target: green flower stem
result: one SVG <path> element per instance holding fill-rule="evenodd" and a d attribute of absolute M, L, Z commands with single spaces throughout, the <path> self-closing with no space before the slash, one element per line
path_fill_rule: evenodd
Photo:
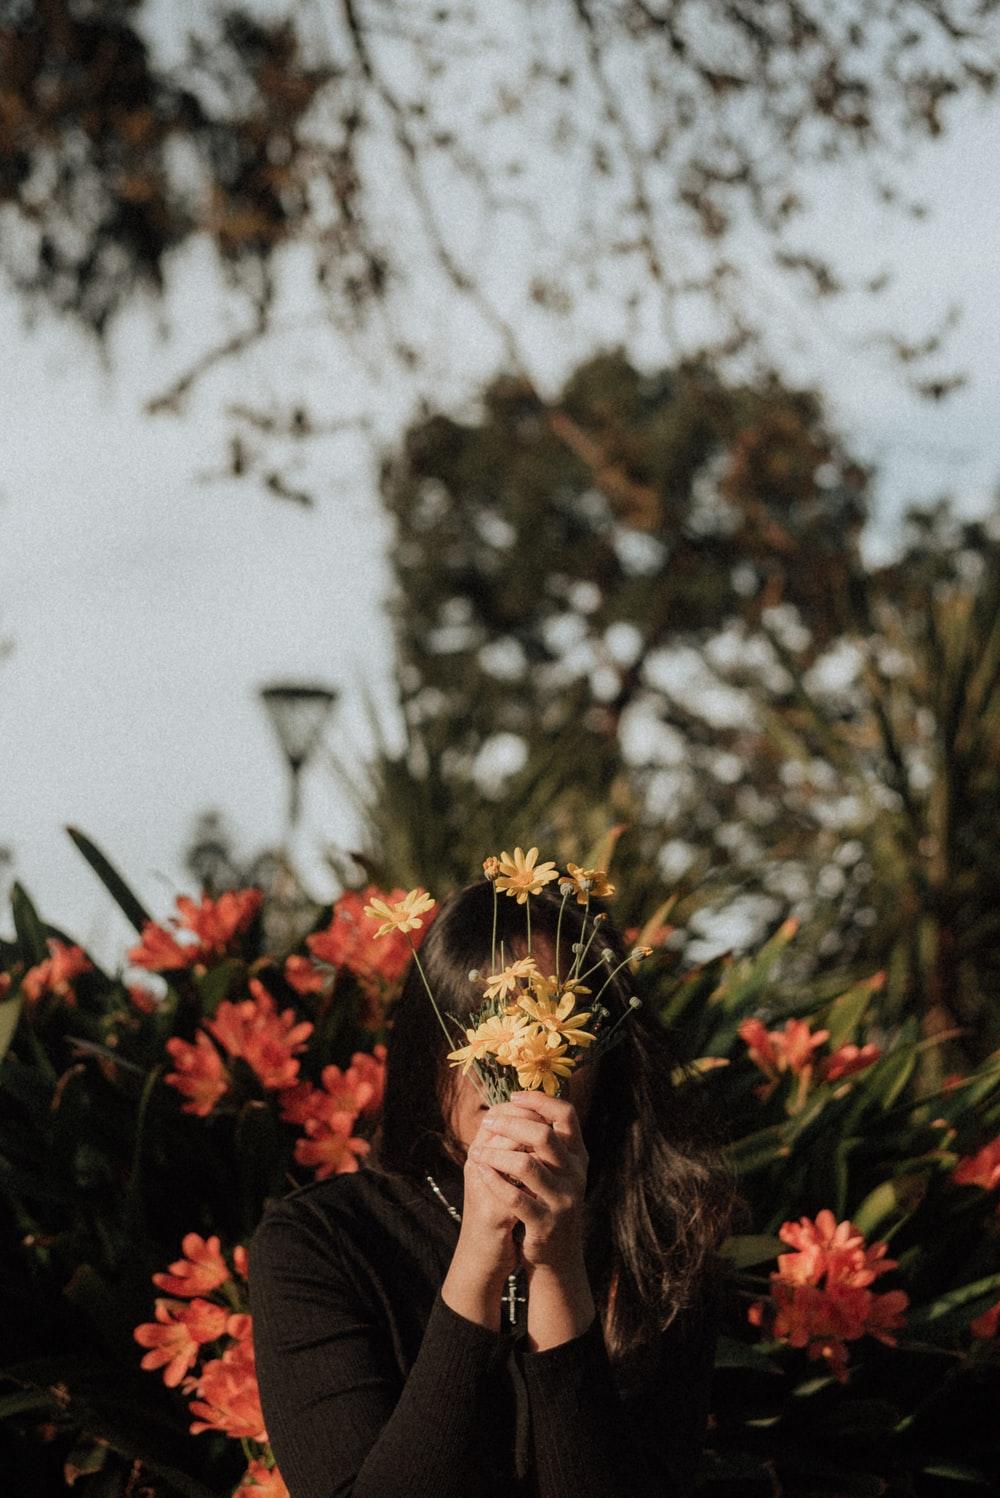
<path fill-rule="evenodd" d="M 453 1036 L 449 1034 L 447 1027 L 435 1000 L 417 952 L 409 933 L 407 932 L 407 938 L 416 965 L 435 1012 L 451 1049 L 455 1049 Z M 475 1084 L 481 1095 L 488 1099 L 488 1094 L 483 1088 L 477 1076 Z"/>
<path fill-rule="evenodd" d="M 495 877 L 492 881 L 493 905 L 492 937 L 491 944 L 491 972 L 496 972 L 496 936 L 497 914 L 497 901 L 498 901 Z"/>
<path fill-rule="evenodd" d="M 619 963 L 608 975 L 600 990 L 588 1002 L 596 1004 L 604 990 L 621 969 L 629 964 L 631 957 L 629 956 Z"/>
<path fill-rule="evenodd" d="M 557 924 L 556 942 L 555 946 L 556 964 L 556 974 L 557 986 L 559 981 L 560 949 L 560 936 L 564 910 L 567 899 L 571 891 L 567 888 L 563 893 Z"/>
<path fill-rule="evenodd" d="M 579 969 L 598 930 L 595 924 L 585 945 L 575 954 L 573 966 L 569 976 L 579 978 L 580 974 Z M 581 941 L 586 928 L 587 917 L 589 913 L 589 891 L 588 891 L 584 914 L 584 919 L 581 931 Z"/>
<path fill-rule="evenodd" d="M 530 892 L 526 894 L 525 905 L 527 928 L 527 954 L 531 956 L 531 931 L 530 908 L 530 901 L 531 899 Z"/>

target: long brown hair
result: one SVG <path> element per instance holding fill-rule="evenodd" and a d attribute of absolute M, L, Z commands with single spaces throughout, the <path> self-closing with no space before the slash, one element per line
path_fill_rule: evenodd
<path fill-rule="evenodd" d="M 667 1029 L 644 1004 L 621 1022 L 623 1037 L 595 1060 L 598 1071 L 582 1131 L 589 1159 L 585 1217 L 585 1256 L 610 1358 L 620 1362 L 642 1353 L 681 1310 L 693 1303 L 731 1221 L 736 1197 L 718 1145 L 718 1123 L 707 1117 L 695 1082 L 680 1091 L 673 1080 L 678 1061 Z M 447 1051 L 465 1043 L 458 1030 L 450 1047 L 413 961 L 391 1012 L 383 1115 L 372 1158 L 381 1168 L 421 1178 L 446 1156 L 456 1159 L 456 1142 L 448 1124 L 459 1069 L 446 1063 Z M 484 877 L 452 893 L 442 903 L 418 951 L 439 1009 L 462 1020 L 482 1004 L 482 983 L 470 979 L 470 970 L 489 973 L 495 893 Z M 496 898 L 496 949 L 508 962 L 525 941 L 525 907 L 504 893 Z M 591 898 L 589 936 L 595 912 L 605 913 L 583 965 L 588 969 L 606 948 L 614 954 L 608 972 L 629 952 L 600 902 Z M 532 936 L 541 931 L 555 945 L 561 898 L 547 887 L 531 899 Z M 571 896 L 563 908 L 558 971 L 565 974 L 583 927 L 583 910 Z M 625 968 L 607 986 L 601 1000 L 611 1012 L 610 1025 L 626 1007 L 631 993 Z M 605 979 L 599 972 L 587 981 L 595 995 Z"/>

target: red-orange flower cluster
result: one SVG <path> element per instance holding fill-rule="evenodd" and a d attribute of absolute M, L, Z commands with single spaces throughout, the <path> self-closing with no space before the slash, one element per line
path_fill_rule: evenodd
<path fill-rule="evenodd" d="M 391 904 L 405 898 L 407 891 L 399 887 L 388 893 L 371 884 L 361 891 L 347 891 L 337 899 L 332 908 L 330 924 L 327 928 L 306 938 L 306 944 L 316 960 L 349 970 L 357 979 L 369 1006 L 362 1022 L 371 1029 L 381 1025 L 383 1008 L 388 993 L 403 976 L 411 956 L 411 948 L 407 933 L 396 931 L 375 940 L 375 933 L 379 926 L 378 918 L 365 914 L 364 908 L 374 897 Z M 434 916 L 427 916 L 419 930 L 409 933 L 415 948 L 419 947 Z"/>
<path fill-rule="evenodd" d="M 952 1180 L 957 1184 L 979 1186 L 988 1191 L 1000 1185 L 1000 1135 L 973 1155 L 961 1158 L 952 1173 Z"/>
<path fill-rule="evenodd" d="M 233 1439 L 257 1443 L 264 1449 L 251 1456 L 238 1493 L 266 1498 L 288 1498 L 287 1490 L 270 1453 L 258 1391 L 250 1314 L 208 1297 L 226 1287 L 228 1295 L 239 1303 L 243 1294 L 235 1278 L 247 1279 L 247 1254 L 242 1244 L 233 1249 L 231 1270 L 221 1250 L 220 1238 L 214 1234 L 206 1240 L 193 1231 L 182 1238 L 183 1257 L 151 1277 L 157 1286 L 182 1299 L 156 1298 L 155 1321 L 136 1326 L 133 1336 L 147 1350 L 140 1363 L 144 1369 L 162 1368 L 165 1383 L 190 1395 L 191 1434 L 207 1431 L 220 1432 Z M 211 1343 L 218 1352 L 191 1373 Z"/>
<path fill-rule="evenodd" d="M 263 1461 L 252 1460 L 239 1486 L 234 1492 L 231 1498 L 290 1498 L 289 1492 L 276 1466 L 268 1468 Z"/>
<path fill-rule="evenodd" d="M 210 1034 L 231 1057 L 243 1057 L 266 1089 L 284 1089 L 297 1082 L 299 1067 L 298 1057 L 314 1028 L 310 1021 L 298 1021 L 291 1007 L 278 1014 L 275 999 L 258 979 L 249 980 L 251 998 L 238 1002 L 220 1001 L 214 1016 L 203 1021 L 204 1028 L 196 1032 L 194 1043 L 172 1036 L 165 1045 L 177 1068 L 163 1079 L 188 1098 L 182 1110 L 206 1117 L 229 1088 L 233 1079 Z"/>
<path fill-rule="evenodd" d="M 1000 1300 L 985 1312 L 972 1320 L 969 1324 L 972 1335 L 982 1339 L 991 1339 L 997 1336 L 1000 1325 Z"/>
<path fill-rule="evenodd" d="M 842 1045 L 823 1058 L 816 1058 L 814 1052 L 830 1037 L 827 1029 L 812 1031 L 808 1021 L 792 1018 L 786 1021 L 783 1029 L 768 1031 L 760 1019 L 750 1018 L 739 1026 L 738 1033 L 748 1046 L 749 1057 L 768 1079 L 755 1090 L 755 1094 L 765 1101 L 778 1086 L 783 1074 L 790 1073 L 799 1079 L 793 1106 L 800 1106 L 813 1079 L 823 1082 L 833 1082 L 873 1064 L 882 1054 L 878 1046 L 869 1043 L 860 1047 L 850 1042 Z"/>
<path fill-rule="evenodd" d="M 238 891 L 227 891 L 214 900 L 204 895 L 199 905 L 188 896 L 178 896 L 175 903 L 179 914 L 169 918 L 169 924 L 186 938 L 182 941 L 165 927 L 151 920 L 144 923 L 139 944 L 128 951 L 127 960 L 132 965 L 158 972 L 179 971 L 225 956 L 237 937 L 245 932 L 252 922 L 263 900 L 263 893 L 254 887 Z"/>
<path fill-rule="evenodd" d="M 55 938 L 47 938 L 47 944 L 50 954 L 48 958 L 28 969 L 21 981 L 21 988 L 30 1004 L 37 1003 L 45 994 L 52 994 L 63 998 L 67 1004 L 75 1006 L 76 1000 L 73 982 L 80 974 L 93 970 L 93 965 L 86 956 L 82 947 L 65 943 Z"/>
<path fill-rule="evenodd" d="M 359 1115 L 375 1115 L 381 1107 L 384 1088 L 386 1045 L 376 1044 L 373 1054 L 354 1052 L 349 1068 L 343 1070 L 330 1064 L 321 1071 L 321 1086 L 316 1088 L 306 1081 L 285 1089 L 280 1094 L 281 1117 L 284 1121 L 302 1125 L 306 1136 L 295 1142 L 295 1159 L 299 1164 L 314 1167 L 317 1180 L 333 1174 L 357 1171 L 360 1160 L 370 1149 L 369 1141 L 352 1133 Z"/>
<path fill-rule="evenodd" d="M 837 1222 L 832 1212 L 823 1208 L 813 1220 L 803 1216 L 798 1222 L 786 1221 L 779 1230 L 779 1237 L 796 1251 L 778 1256 L 778 1269 L 772 1273 L 770 1303 L 756 1301 L 747 1312 L 751 1323 L 761 1327 L 770 1319 L 772 1335 L 794 1347 L 805 1348 L 810 1359 L 824 1359 L 835 1377 L 842 1382 L 847 1378 L 847 1342 L 868 1334 L 887 1344 L 895 1345 L 893 1330 L 901 1326 L 908 1297 L 904 1291 L 873 1292 L 870 1287 L 877 1277 L 897 1266 L 897 1261 L 887 1258 L 887 1244 L 879 1241 L 868 1248 L 850 1221 Z"/>

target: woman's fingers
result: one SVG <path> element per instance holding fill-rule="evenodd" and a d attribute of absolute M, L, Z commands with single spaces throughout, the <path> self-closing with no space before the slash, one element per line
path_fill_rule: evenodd
<path fill-rule="evenodd" d="M 487 1143 L 510 1141 L 536 1153 L 543 1161 L 556 1169 L 564 1169 L 568 1164 L 568 1153 L 564 1143 L 545 1122 L 511 1114 L 494 1114 L 493 1118 L 484 1118 L 478 1142 Z"/>
<path fill-rule="evenodd" d="M 495 1145 L 485 1145 L 470 1152 L 476 1162 L 492 1166 L 499 1171 L 510 1175 L 550 1208 L 557 1206 L 563 1194 L 560 1183 L 555 1177 L 551 1169 L 535 1154 Z"/>
<path fill-rule="evenodd" d="M 515 1180 L 511 1180 L 495 1165 L 478 1162 L 478 1167 L 487 1188 L 496 1199 L 519 1215 L 522 1220 L 535 1219 L 544 1216 L 546 1209 L 543 1203 L 528 1189 Z"/>
<path fill-rule="evenodd" d="M 551 1097 L 543 1092 L 533 1090 L 513 1093 L 508 1103 L 519 1110 L 530 1110 L 552 1126 L 556 1134 L 568 1142 L 573 1150 L 582 1150 L 584 1146 L 579 1118 L 575 1108 L 567 1099 Z M 501 1110 L 506 1106 L 498 1105 Z"/>

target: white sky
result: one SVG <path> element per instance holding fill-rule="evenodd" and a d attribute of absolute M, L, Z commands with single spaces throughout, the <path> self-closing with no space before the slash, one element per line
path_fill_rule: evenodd
<path fill-rule="evenodd" d="M 390 644 L 383 614 L 390 529 L 375 492 L 369 448 L 357 438 L 332 439 L 309 460 L 322 479 L 323 501 L 311 512 L 269 497 L 256 485 L 197 479 L 223 461 L 226 401 L 305 391 L 331 416 L 368 410 L 384 434 L 401 428 L 412 396 L 392 366 L 366 374 L 323 327 L 299 326 L 277 343 L 210 376 L 180 417 L 145 417 L 141 407 L 226 323 L 218 286 L 202 252 L 189 254 L 171 296 L 172 337 L 163 343 L 148 310 L 128 314 L 112 341 L 112 373 L 102 372 L 90 346 L 70 329 L 49 324 L 28 333 L 9 291 L 0 298 L 0 634 L 12 637 L 15 651 L 0 667 L 3 757 L 0 781 L 0 843 L 12 847 L 19 876 L 44 914 L 113 968 L 132 933 L 62 829 L 76 824 L 101 846 L 161 919 L 183 884 L 179 858 L 198 811 L 217 806 L 231 822 L 248 857 L 280 836 L 286 791 L 282 762 L 254 693 L 259 683 L 286 675 L 326 681 L 344 693 L 327 740 L 340 756 L 367 743 L 356 687 L 366 680 L 387 707 Z M 951 492 L 970 515 L 991 507 L 1000 475 L 998 296 L 1000 197 L 989 189 L 1000 164 L 1000 110 L 969 109 L 948 138 L 919 153 L 910 180 L 932 209 L 929 221 L 877 220 L 852 174 L 828 178 L 812 223 L 850 270 L 873 272 L 888 263 L 898 274 L 880 321 L 918 327 L 960 300 L 965 314 L 951 341 L 951 364 L 969 370 L 971 384 L 939 407 L 912 398 L 880 355 L 858 349 L 861 315 L 775 293 L 768 320 L 788 372 L 823 384 L 834 419 L 859 453 L 878 462 L 877 515 L 867 543 L 872 556 L 891 547 L 894 521 L 908 501 Z M 494 368 L 496 350 L 470 315 L 449 303 L 427 300 L 439 396 L 453 402 Z M 356 822 L 335 785 L 317 768 L 305 783 L 305 822 L 298 850 L 319 898 L 335 893 L 320 877 L 314 850 L 328 840 L 350 847 Z M 557 340 L 529 333 L 526 345 L 541 377 L 554 378 L 599 345 L 625 338 L 615 308 L 600 304 Z M 631 352 L 644 363 L 656 350 L 633 339 Z M 290 307 L 302 286 L 289 272 Z"/>

